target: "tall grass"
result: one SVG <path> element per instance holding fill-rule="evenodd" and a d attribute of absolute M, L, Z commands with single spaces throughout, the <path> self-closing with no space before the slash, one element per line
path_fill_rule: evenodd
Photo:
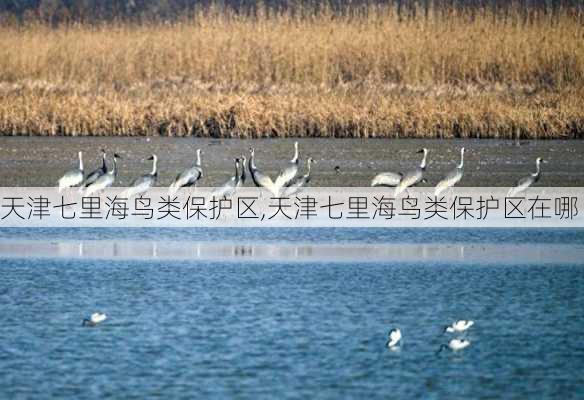
<path fill-rule="evenodd" d="M 74 25 L 53 28 L 40 24 L 0 28 L 0 132 L 4 134 L 141 135 L 269 136 L 502 137 L 584 137 L 584 27 L 569 15 L 555 16 L 554 21 L 541 16 L 526 24 L 518 14 L 503 21 L 487 12 L 473 18 L 455 13 L 399 21 L 392 8 L 371 7 L 359 15 L 340 15 L 324 10 L 316 14 L 258 12 L 253 16 L 209 9 L 182 23 Z"/>

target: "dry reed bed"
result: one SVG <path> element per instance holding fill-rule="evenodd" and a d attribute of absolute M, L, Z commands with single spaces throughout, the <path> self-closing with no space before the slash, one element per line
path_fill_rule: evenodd
<path fill-rule="evenodd" d="M 51 29 L 41 25 L 0 29 L 0 134 L 78 135 L 191 135 L 233 137 L 301 136 L 370 137 L 584 137 L 584 28 L 566 15 L 553 24 L 545 20 L 526 25 L 511 21 L 505 24 L 488 15 L 470 23 L 466 17 L 453 15 L 446 20 L 436 17 L 399 23 L 390 9 L 373 9 L 366 17 L 340 17 L 325 13 L 310 18 L 287 15 L 244 17 L 226 13 L 203 13 L 191 22 L 169 25 L 139 25 L 74 26 Z"/>

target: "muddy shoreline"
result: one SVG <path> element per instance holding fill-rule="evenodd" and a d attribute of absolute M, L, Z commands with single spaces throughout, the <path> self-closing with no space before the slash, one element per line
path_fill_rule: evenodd
<path fill-rule="evenodd" d="M 309 155 L 318 161 L 313 170 L 312 186 L 369 186 L 372 178 L 379 172 L 409 170 L 421 161 L 417 150 L 423 146 L 429 149 L 427 173 L 428 185 L 433 186 L 458 163 L 460 146 L 466 147 L 465 174 L 459 186 L 510 186 L 518 179 L 534 171 L 536 157 L 543 157 L 547 162 L 543 167 L 539 186 L 584 186 L 584 142 L 555 140 L 537 141 L 524 141 L 457 139 L 453 140 L 393 139 L 298 139 L 300 146 L 300 156 L 303 163 Z M 127 185 L 136 177 L 149 171 L 151 166 L 144 159 L 153 153 L 158 155 L 160 168 L 158 186 L 168 186 L 176 174 L 194 163 L 195 149 L 202 148 L 205 173 L 201 186 L 215 186 L 223 183 L 231 176 L 233 169 L 233 158 L 248 154 L 249 147 L 256 147 L 257 166 L 272 176 L 276 175 L 292 156 L 294 139 L 256 139 L 252 140 L 152 137 L 154 138 L 112 137 L 0 137 L 0 186 L 53 186 L 64 172 L 76 165 L 78 151 L 84 151 L 85 168 L 88 173 L 99 165 L 99 149 L 119 153 L 122 157 L 117 187 Z M 340 166 L 340 173 L 335 172 L 335 166 Z"/>

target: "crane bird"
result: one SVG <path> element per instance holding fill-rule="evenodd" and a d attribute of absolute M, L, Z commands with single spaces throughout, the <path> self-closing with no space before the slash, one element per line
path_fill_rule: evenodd
<path fill-rule="evenodd" d="M 85 326 L 94 327 L 107 319 L 107 318 L 106 314 L 97 312 L 92 314 L 91 314 L 90 318 L 84 318 L 82 322 L 82 326 Z"/>
<path fill-rule="evenodd" d="M 536 160 L 536 172 L 531 174 L 528 176 L 521 179 L 517 182 L 515 186 L 510 189 L 506 197 L 511 197 L 516 195 L 524 191 L 529 187 L 534 184 L 539 180 L 541 174 L 540 167 L 540 163 L 545 162 L 540 156 Z"/>
<path fill-rule="evenodd" d="M 115 181 L 117 177 L 117 160 L 122 158 L 118 154 L 114 153 L 113 158 L 113 168 L 97 178 L 96 180 L 85 189 L 85 196 L 88 196 L 92 194 L 100 191 L 112 186 Z"/>
<path fill-rule="evenodd" d="M 67 188 L 72 187 L 78 185 L 82 183 L 84 179 L 84 173 L 82 156 L 82 152 L 80 150 L 78 154 L 79 160 L 79 166 L 77 169 L 73 169 L 67 172 L 60 178 L 58 182 L 59 192 Z"/>
<path fill-rule="evenodd" d="M 447 174 L 445 178 L 438 183 L 435 189 L 435 196 L 438 196 L 445 190 L 452 187 L 460 181 L 463 175 L 464 155 L 465 150 L 464 146 L 461 150 L 460 163 L 451 172 Z"/>
<path fill-rule="evenodd" d="M 195 186 L 198 180 L 202 179 L 203 173 L 201 162 L 201 149 L 197 149 L 196 154 L 197 158 L 195 164 L 190 168 L 177 175 L 177 176 L 170 186 L 169 189 L 169 194 L 173 195 L 182 187 L 188 187 Z"/>
<path fill-rule="evenodd" d="M 157 156 L 153 154 L 146 161 L 153 161 L 152 168 L 151 172 L 147 174 L 141 176 L 134 180 L 130 186 L 119 197 L 125 198 L 129 198 L 135 196 L 141 195 L 156 184 L 158 174 L 157 169 Z"/>
<path fill-rule="evenodd" d="M 302 187 L 307 186 L 311 179 L 311 165 L 317 163 L 313 158 L 309 157 L 307 160 L 307 170 L 306 174 L 294 178 L 289 184 L 284 192 L 285 196 L 291 196 L 299 192 Z"/>
<path fill-rule="evenodd" d="M 102 157 L 102 166 L 89 173 L 82 184 L 83 187 L 87 187 L 94 183 L 98 178 L 107 173 L 108 170 L 106 160 L 106 153 L 104 149 L 101 149 Z"/>
<path fill-rule="evenodd" d="M 388 334 L 388 339 L 386 343 L 386 347 L 391 348 L 393 348 L 400 344 L 400 343 L 402 336 L 400 329 L 392 329 Z"/>
<path fill-rule="evenodd" d="M 474 321 L 470 320 L 457 320 L 450 325 L 445 327 L 444 329 L 444 333 L 448 332 L 449 333 L 458 333 L 463 332 L 467 330 L 472 326 L 474 325 Z"/>
<path fill-rule="evenodd" d="M 227 198 L 233 196 L 239 183 L 241 179 L 239 170 L 240 166 L 240 162 L 239 158 L 234 159 L 235 168 L 235 172 L 233 176 L 222 186 L 213 192 L 212 196 L 216 198 L 223 198 L 223 197 Z"/>
<path fill-rule="evenodd" d="M 250 147 L 249 171 L 255 186 L 259 188 L 264 188 L 268 190 L 273 196 L 278 196 L 279 189 L 275 185 L 270 177 L 258 169 L 255 164 L 255 149 Z"/>
<path fill-rule="evenodd" d="M 289 164 L 279 175 L 276 179 L 274 183 L 278 190 L 289 185 L 291 181 L 295 178 L 298 172 L 299 166 L 299 154 L 298 143 L 299 142 L 295 141 L 294 146 L 295 150 L 293 158 L 290 160 Z"/>
<path fill-rule="evenodd" d="M 245 156 L 243 154 L 242 156 L 241 168 L 241 172 L 240 177 L 237 183 L 237 188 L 241 187 L 245 184 L 246 176 L 247 160 Z"/>
<path fill-rule="evenodd" d="M 437 354 L 438 354 L 444 349 L 449 349 L 453 351 L 458 351 L 464 349 L 469 346 L 470 346 L 471 342 L 469 340 L 465 339 L 451 339 L 448 344 L 449 345 L 442 344 L 436 353 Z"/>
<path fill-rule="evenodd" d="M 416 152 L 419 153 L 423 153 L 423 158 L 420 164 L 416 169 L 406 172 L 403 176 L 399 183 L 396 187 L 394 196 L 396 197 L 409 187 L 416 185 L 422 181 L 425 170 L 428 151 L 425 147 Z"/>
<path fill-rule="evenodd" d="M 393 187 L 398 186 L 403 176 L 401 173 L 388 172 L 384 172 L 379 174 L 374 177 L 371 183 L 371 187 Z"/>

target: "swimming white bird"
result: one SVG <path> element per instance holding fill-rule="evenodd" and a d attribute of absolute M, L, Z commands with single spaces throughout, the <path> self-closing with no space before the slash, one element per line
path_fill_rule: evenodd
<path fill-rule="evenodd" d="M 83 183 L 82 186 L 87 187 L 93 183 L 101 176 L 107 173 L 106 154 L 105 150 L 103 149 L 101 150 L 102 156 L 102 165 L 101 167 L 96 169 L 90 173 L 88 174 Z"/>
<path fill-rule="evenodd" d="M 464 146 L 461 150 L 461 155 L 460 162 L 454 170 L 447 174 L 445 178 L 438 183 L 435 189 L 435 196 L 439 196 L 443 191 L 451 187 L 452 187 L 460 181 L 463 175 L 464 155 L 465 150 Z"/>
<path fill-rule="evenodd" d="M 470 346 L 471 342 L 469 340 L 465 339 L 453 339 L 449 341 L 448 345 L 442 344 L 436 354 L 440 353 L 443 349 L 449 349 L 453 351 L 458 351 L 464 349 L 469 346 Z"/>
<path fill-rule="evenodd" d="M 142 175 L 133 181 L 132 184 L 118 197 L 125 198 L 129 198 L 133 196 L 138 196 L 144 193 L 156 184 L 158 174 L 157 171 L 157 156 L 153 154 L 147 160 L 153 161 L 152 170 L 149 174 Z"/>
<path fill-rule="evenodd" d="M 374 177 L 371 183 L 371 187 L 393 187 L 398 186 L 403 176 L 401 173 L 388 172 L 384 172 L 379 174 Z"/>
<path fill-rule="evenodd" d="M 444 332 L 454 333 L 455 332 L 463 332 L 470 328 L 470 327 L 474 325 L 474 321 L 470 320 L 458 320 L 451 324 L 453 325 L 447 326 L 445 327 Z"/>
<path fill-rule="evenodd" d="M 112 186 L 117 176 L 117 160 L 121 158 L 118 154 L 114 153 L 113 158 L 113 168 L 97 178 L 96 180 L 85 189 L 84 195 L 87 196 L 105 189 Z"/>
<path fill-rule="evenodd" d="M 231 197 L 235 193 L 238 183 L 241 178 L 239 170 L 240 162 L 239 158 L 234 159 L 235 168 L 235 172 L 233 176 L 222 186 L 213 192 L 212 196 L 218 199 L 223 198 L 223 197 L 227 198 Z"/>
<path fill-rule="evenodd" d="M 313 158 L 309 157 L 307 160 L 307 171 L 305 175 L 295 177 L 288 185 L 285 189 L 283 195 L 289 197 L 299 192 L 302 187 L 307 186 L 311 179 L 311 165 L 317 163 Z"/>
<path fill-rule="evenodd" d="M 294 144 L 295 151 L 293 157 L 290 161 L 288 166 L 282 171 L 276 179 L 274 183 L 278 190 L 289 185 L 296 176 L 298 172 L 299 164 L 299 153 L 298 144 L 297 140 Z"/>
<path fill-rule="evenodd" d="M 528 176 L 519 180 L 514 187 L 509 190 L 507 197 L 511 197 L 516 195 L 522 192 L 535 183 L 539 180 L 541 171 L 540 170 L 540 163 L 545 162 L 542 158 L 538 157 L 536 160 L 536 172 L 531 174 Z"/>
<path fill-rule="evenodd" d="M 250 147 L 250 152 L 249 169 L 251 176 L 255 186 L 259 188 L 264 188 L 268 190 L 272 195 L 277 197 L 279 193 L 279 189 L 275 185 L 270 177 L 258 169 L 255 164 L 255 149 Z"/>
<path fill-rule="evenodd" d="M 203 172 L 201 162 L 201 149 L 197 149 L 196 154 L 197 158 L 195 164 L 190 168 L 177 175 L 177 176 L 170 186 L 169 189 L 169 194 L 173 195 L 182 187 L 187 187 L 196 186 L 197 181 L 201 179 L 203 175 Z"/>
<path fill-rule="evenodd" d="M 106 320 L 107 318 L 106 314 L 97 312 L 92 314 L 91 315 L 89 319 L 85 318 L 84 318 L 82 322 L 82 326 L 88 326 L 93 327 Z"/>
<path fill-rule="evenodd" d="M 426 162 L 428 151 L 426 148 L 422 148 L 416 153 L 424 153 L 423 158 L 419 166 L 414 170 L 409 171 L 404 174 L 398 186 L 396 187 L 394 196 L 396 197 L 408 188 L 417 184 L 421 182 L 425 178 L 423 177 L 425 170 L 426 166 Z"/>
<path fill-rule="evenodd" d="M 81 150 L 78 154 L 79 160 L 79 166 L 77 169 L 73 169 L 67 172 L 60 178 L 58 182 L 59 192 L 66 188 L 72 187 L 78 185 L 82 183 L 84 179 L 84 173 L 82 155 Z"/>
<path fill-rule="evenodd" d="M 388 340 L 386 343 L 386 347 L 391 348 L 395 347 L 396 346 L 400 343 L 402 336 L 400 329 L 392 329 L 388 334 Z"/>

